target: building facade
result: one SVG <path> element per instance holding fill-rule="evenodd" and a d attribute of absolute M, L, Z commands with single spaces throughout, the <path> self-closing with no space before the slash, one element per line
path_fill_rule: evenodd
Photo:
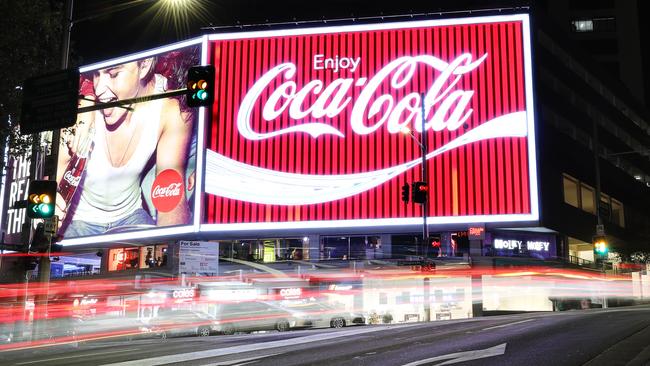
<path fill-rule="evenodd" d="M 78 121 L 94 120 L 93 146 L 84 175 L 73 176 L 70 161 L 60 166 L 59 183 L 77 185 L 66 201 L 66 217 L 61 228 L 65 248 L 84 256 L 101 255 L 101 272 L 176 275 L 182 272 L 182 241 L 218 242 L 218 257 L 227 263 L 388 259 L 428 256 L 434 258 L 521 257 L 544 261 L 557 260 L 586 265 L 595 263 L 591 240 L 597 231 L 598 213 L 613 251 L 627 253 L 648 248 L 650 217 L 647 206 L 650 177 L 647 112 L 622 87 L 584 62 L 541 14 L 501 14 L 329 27 L 215 34 L 81 68 L 81 91 L 90 97 L 102 98 L 101 77 L 116 77 L 117 71 L 133 67 L 149 76 L 139 80 L 153 95 L 182 87 L 188 66 L 208 63 L 216 67 L 214 103 L 209 108 L 187 109 L 184 101 L 171 98 L 149 103 L 133 116 L 123 139 L 101 124 L 122 111 L 97 112 Z M 426 134 L 426 174 L 430 196 L 427 215 L 429 237 L 423 242 L 421 206 L 400 200 L 401 186 L 421 180 L 422 145 Z M 178 117 L 176 135 L 167 135 L 170 112 Z M 213 269 L 187 272 L 217 274 L 236 270 L 226 265 Z M 71 230 L 81 222 L 102 227 L 97 231 Z M 128 221 L 136 207 L 145 221 Z M 138 194 L 125 193 L 136 179 Z M 136 125 L 145 119 L 156 121 L 146 127 Z M 423 129 L 421 108 L 428 108 Z M 178 157 L 171 164 L 166 157 Z"/>

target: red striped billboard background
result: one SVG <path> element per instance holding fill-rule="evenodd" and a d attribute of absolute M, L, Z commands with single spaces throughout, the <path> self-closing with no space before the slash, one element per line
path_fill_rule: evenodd
<path fill-rule="evenodd" d="M 206 149 L 248 165 L 280 172 L 310 175 L 335 175 L 378 171 L 420 158 L 420 148 L 408 135 L 388 132 L 386 122 L 371 134 L 361 135 L 352 130 L 350 115 L 364 87 L 352 86 L 346 96 L 352 99 L 341 112 L 331 117 L 293 119 L 286 110 L 273 120 L 265 120 L 261 112 L 270 95 L 287 80 L 293 80 L 298 91 L 312 80 L 321 80 L 325 87 L 340 78 L 356 81 L 360 78 L 370 79 L 392 61 L 403 56 L 431 55 L 450 63 L 462 54 L 469 53 L 473 61 L 487 55 L 477 68 L 462 75 L 451 90 L 474 91 L 466 110 L 473 109 L 464 126 L 454 130 L 428 131 L 429 153 L 488 121 L 510 113 L 528 111 L 524 67 L 524 28 L 521 20 L 486 23 L 408 27 L 393 29 L 331 31 L 318 34 L 296 34 L 242 37 L 209 40 L 208 62 L 216 67 L 216 98 L 207 128 Z M 431 189 L 429 217 L 531 214 L 531 186 L 529 170 L 528 136 L 496 137 L 463 145 L 428 160 L 428 179 Z M 352 196 L 327 202 L 299 205 L 254 203 L 206 192 L 204 199 L 204 223 L 211 224 L 345 220 L 421 217 L 420 206 L 401 202 L 401 185 L 421 179 L 419 165 L 373 188 Z M 345 137 L 328 134 L 315 137 L 303 132 L 294 132 L 259 140 L 246 139 L 240 132 L 237 121 L 241 103 L 254 84 L 272 68 L 282 63 L 294 63 L 297 72 L 291 77 L 280 75 L 271 81 L 254 104 L 250 120 L 251 129 L 262 134 L 310 122 L 319 122 L 336 127 Z M 387 81 L 381 83 L 373 98 L 389 93 L 396 103 L 411 93 L 425 93 L 440 76 L 440 71 L 419 64 L 412 78 L 403 87 L 396 89 Z M 315 69 L 314 55 L 360 59 L 356 70 Z M 304 101 L 303 110 L 317 102 L 318 94 L 312 91 Z M 379 114 L 364 121 L 367 127 L 379 122 Z M 420 138 L 420 132 L 412 125 L 415 136 Z M 205 179 L 220 179 L 217 173 Z M 431 115 L 439 105 L 426 112 Z"/>

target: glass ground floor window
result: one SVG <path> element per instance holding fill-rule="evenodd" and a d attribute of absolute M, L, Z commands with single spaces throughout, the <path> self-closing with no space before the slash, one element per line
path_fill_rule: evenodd
<path fill-rule="evenodd" d="M 108 271 L 119 271 L 133 269 L 162 268 L 167 267 L 168 253 L 167 255 L 168 244 L 158 244 L 139 247 L 115 248 L 109 250 L 108 267 Z"/>
<path fill-rule="evenodd" d="M 339 259 L 343 260 L 352 259 L 372 259 L 377 257 L 377 252 L 381 253 L 381 240 L 379 236 L 325 236 L 321 238 L 321 259 Z"/>
<path fill-rule="evenodd" d="M 393 258 L 405 258 L 415 256 L 426 256 L 431 258 L 440 257 L 462 257 L 469 254 L 469 240 L 467 231 L 459 231 L 455 232 L 429 232 L 429 239 L 426 243 L 426 248 L 422 243 L 422 235 L 395 235 L 391 236 L 391 252 Z"/>
<path fill-rule="evenodd" d="M 220 241 L 219 250 L 219 257 L 225 259 L 234 259 L 267 263 L 278 261 L 291 260 L 305 260 L 309 259 L 309 245 L 308 241 L 301 238 L 284 238 L 280 239 L 258 239 L 246 240 Z"/>

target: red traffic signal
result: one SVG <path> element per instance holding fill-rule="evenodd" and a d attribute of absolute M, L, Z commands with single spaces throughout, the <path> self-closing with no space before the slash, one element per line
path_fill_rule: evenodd
<path fill-rule="evenodd" d="M 429 188 L 428 183 L 424 182 L 414 182 L 412 185 L 412 201 L 416 203 L 425 204 L 428 200 Z"/>
<path fill-rule="evenodd" d="M 408 203 L 410 200 L 410 185 L 407 183 L 405 183 L 402 187 L 401 195 L 402 199 L 403 202 Z"/>

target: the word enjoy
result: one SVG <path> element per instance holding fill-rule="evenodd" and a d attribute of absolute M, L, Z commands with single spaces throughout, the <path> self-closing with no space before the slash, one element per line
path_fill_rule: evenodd
<path fill-rule="evenodd" d="M 313 67 L 315 70 L 332 69 L 335 74 L 341 69 L 350 69 L 350 72 L 354 73 L 357 69 L 360 63 L 361 58 L 359 57 L 354 58 L 348 57 L 340 57 L 337 55 L 332 58 L 327 58 L 322 54 L 316 54 L 313 58 Z"/>

